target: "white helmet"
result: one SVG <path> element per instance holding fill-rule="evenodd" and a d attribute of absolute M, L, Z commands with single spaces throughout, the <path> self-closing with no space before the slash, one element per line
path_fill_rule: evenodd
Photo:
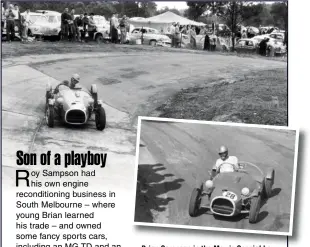
<path fill-rule="evenodd" d="M 73 74 L 72 76 L 72 80 L 73 79 L 78 82 L 80 81 L 80 76 L 77 74 Z"/>
<path fill-rule="evenodd" d="M 225 146 L 221 146 L 219 149 L 219 154 L 226 153 L 227 152 L 228 154 L 228 148 Z"/>

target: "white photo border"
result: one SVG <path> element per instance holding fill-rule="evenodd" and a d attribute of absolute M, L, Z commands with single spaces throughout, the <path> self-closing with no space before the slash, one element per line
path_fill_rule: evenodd
<path fill-rule="evenodd" d="M 184 229 L 205 230 L 227 232 L 243 233 L 260 234 L 270 235 L 285 236 L 292 236 L 293 234 L 294 207 L 295 201 L 295 195 L 297 168 L 298 155 L 299 133 L 299 128 L 295 128 L 283 126 L 273 126 L 269 125 L 249 124 L 240 123 L 222 122 L 217 122 L 198 120 L 177 119 L 171 118 L 152 117 L 138 116 L 137 135 L 136 146 L 135 169 L 134 184 L 135 182 L 134 191 L 134 205 L 135 205 L 136 199 L 137 181 L 138 175 L 139 155 L 140 143 L 141 129 L 141 125 L 143 120 L 150 121 L 180 123 L 204 124 L 215 125 L 219 125 L 237 127 L 245 127 L 270 129 L 281 130 L 289 130 L 296 131 L 295 136 L 294 163 L 293 176 L 293 180 L 291 196 L 291 204 L 290 221 L 289 232 L 284 232 L 270 231 L 256 230 L 236 229 L 230 228 L 210 227 L 194 226 L 184 225 L 155 223 L 135 222 L 135 210 L 136 206 L 132 207 L 134 208 L 133 217 L 133 225 L 138 226 L 149 226 L 153 227 L 174 228 Z"/>

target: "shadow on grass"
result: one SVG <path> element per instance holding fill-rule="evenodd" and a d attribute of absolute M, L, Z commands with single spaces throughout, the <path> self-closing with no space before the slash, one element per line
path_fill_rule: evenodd
<path fill-rule="evenodd" d="M 154 215 L 160 214 L 166 210 L 169 203 L 174 200 L 174 198 L 165 196 L 170 191 L 177 190 L 181 188 L 184 179 L 178 178 L 174 178 L 174 175 L 169 173 L 163 175 L 163 172 L 166 168 L 161 164 L 156 164 L 152 165 L 146 164 L 142 164 L 138 166 L 138 174 L 136 195 L 135 218 L 135 222 L 154 222 L 155 218 Z"/>

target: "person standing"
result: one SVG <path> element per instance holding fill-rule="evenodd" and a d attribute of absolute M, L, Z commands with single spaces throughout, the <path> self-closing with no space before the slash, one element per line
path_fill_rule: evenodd
<path fill-rule="evenodd" d="M 10 42 L 14 40 L 15 36 L 15 15 L 13 11 L 13 6 L 14 5 L 10 4 L 8 9 L 6 13 L 6 22 L 7 40 Z"/>
<path fill-rule="evenodd" d="M 68 41 L 69 28 L 69 24 L 68 21 L 69 21 L 71 17 L 68 12 L 69 12 L 69 9 L 67 8 L 66 7 L 64 11 L 61 15 L 61 25 L 62 39 L 66 41 Z"/>
<path fill-rule="evenodd" d="M 83 21 L 83 14 L 80 14 L 80 16 L 77 16 L 74 20 L 74 24 L 76 29 L 77 37 L 77 38 L 80 43 L 83 39 L 84 41 L 85 35 L 83 35 L 84 28 Z"/>
<path fill-rule="evenodd" d="M 174 47 L 175 45 L 175 23 L 173 22 L 170 27 L 171 42 L 171 47 Z"/>
<path fill-rule="evenodd" d="M 175 36 L 174 34 L 175 40 L 175 47 L 180 48 L 181 46 L 181 38 L 180 25 L 178 22 L 175 27 Z"/>
<path fill-rule="evenodd" d="M 28 33 L 29 25 L 31 24 L 30 17 L 30 9 L 27 9 L 24 14 L 23 19 L 23 26 L 22 39 L 26 41 L 27 41 L 28 37 Z"/>
<path fill-rule="evenodd" d="M 189 30 L 190 38 L 190 42 L 193 49 L 196 49 L 197 48 L 196 39 L 196 30 L 194 26 L 192 27 L 190 27 L 190 32 Z"/>
<path fill-rule="evenodd" d="M 96 24 L 94 20 L 94 13 L 91 13 L 89 18 L 88 21 L 88 30 L 89 40 L 93 40 L 94 39 L 94 35 L 96 31 Z"/>
<path fill-rule="evenodd" d="M 1 36 L 3 36 L 3 32 L 5 20 L 5 10 L 3 5 L 3 1 L 1 4 L 2 5 L 1 18 Z"/>
<path fill-rule="evenodd" d="M 127 26 L 127 18 L 125 14 L 120 21 L 120 27 L 121 35 L 120 42 L 121 44 L 125 44 L 126 42 Z"/>
<path fill-rule="evenodd" d="M 208 34 L 206 32 L 204 43 L 204 50 L 210 51 L 210 38 Z"/>
<path fill-rule="evenodd" d="M 68 21 L 69 25 L 69 29 L 71 34 L 71 41 L 74 42 L 75 42 L 77 37 L 75 36 L 77 35 L 75 23 L 75 16 L 74 18 L 75 11 L 73 8 L 70 13 L 70 20 Z"/>
<path fill-rule="evenodd" d="M 15 16 L 14 19 L 14 23 L 15 25 L 18 29 L 18 33 L 21 39 L 22 39 L 22 29 L 21 20 L 21 16 L 18 5 L 16 4 L 15 4 L 13 9 L 12 10 Z M 15 27 L 14 28 L 15 30 Z"/>
<path fill-rule="evenodd" d="M 84 16 L 82 20 L 83 24 L 83 31 L 81 35 L 82 40 L 85 40 L 87 35 L 88 23 L 89 23 L 88 14 L 86 13 L 84 13 Z"/>
<path fill-rule="evenodd" d="M 118 23 L 117 14 L 114 14 L 111 19 L 111 42 L 116 44 L 118 40 L 118 31 L 117 29 L 119 25 Z"/>

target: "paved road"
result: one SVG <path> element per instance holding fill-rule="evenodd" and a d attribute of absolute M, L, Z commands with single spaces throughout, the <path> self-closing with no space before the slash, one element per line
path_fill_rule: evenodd
<path fill-rule="evenodd" d="M 41 153 L 50 150 L 64 154 L 72 150 L 83 152 L 88 151 L 108 152 L 108 160 L 107 167 L 100 172 L 99 180 L 103 179 L 109 184 L 130 189 L 133 180 L 134 170 L 135 137 L 136 121 L 137 115 L 149 115 L 170 96 L 181 88 L 203 83 L 209 83 L 220 78 L 230 78 L 253 70 L 261 70 L 273 68 L 286 68 L 286 63 L 277 61 L 265 60 L 254 58 L 246 58 L 218 55 L 205 55 L 181 53 L 141 53 L 137 52 L 133 53 L 59 54 L 35 56 L 35 55 L 3 59 L 3 66 L 2 94 L 3 104 L 2 120 L 3 128 L 3 178 L 10 184 L 14 183 L 15 171 L 15 153 L 17 149 L 27 152 Z M 93 83 L 97 84 L 100 97 L 104 100 L 107 114 L 107 129 L 102 132 L 98 132 L 92 123 L 82 128 L 66 128 L 62 126 L 57 126 L 52 129 L 47 128 L 43 120 L 44 112 L 44 98 L 46 85 L 48 81 L 54 85 L 65 79 L 69 79 L 73 73 L 80 73 L 82 84 L 88 87 Z M 30 169 L 41 169 L 38 166 Z"/>
<path fill-rule="evenodd" d="M 284 132 L 253 128 L 236 127 L 195 124 L 154 122 L 150 121 L 143 121 L 141 131 L 141 139 L 139 163 L 139 176 L 146 177 L 150 191 L 148 201 L 154 201 L 153 205 L 149 204 L 149 209 L 154 215 L 153 221 L 159 223 L 229 228 L 285 232 L 289 230 L 294 160 L 295 132 Z M 193 219 L 188 214 L 189 199 L 193 188 L 209 178 L 208 172 L 212 167 L 218 157 L 217 150 L 223 144 L 227 145 L 231 155 L 235 155 L 241 160 L 256 164 L 265 172 L 270 166 L 275 169 L 276 175 L 274 187 L 274 195 L 267 203 L 262 206 L 258 224 L 249 224 L 248 219 L 239 217 L 229 220 L 215 217 L 209 214 L 205 214 Z M 140 221 L 148 221 L 151 219 L 140 215 Z"/>

